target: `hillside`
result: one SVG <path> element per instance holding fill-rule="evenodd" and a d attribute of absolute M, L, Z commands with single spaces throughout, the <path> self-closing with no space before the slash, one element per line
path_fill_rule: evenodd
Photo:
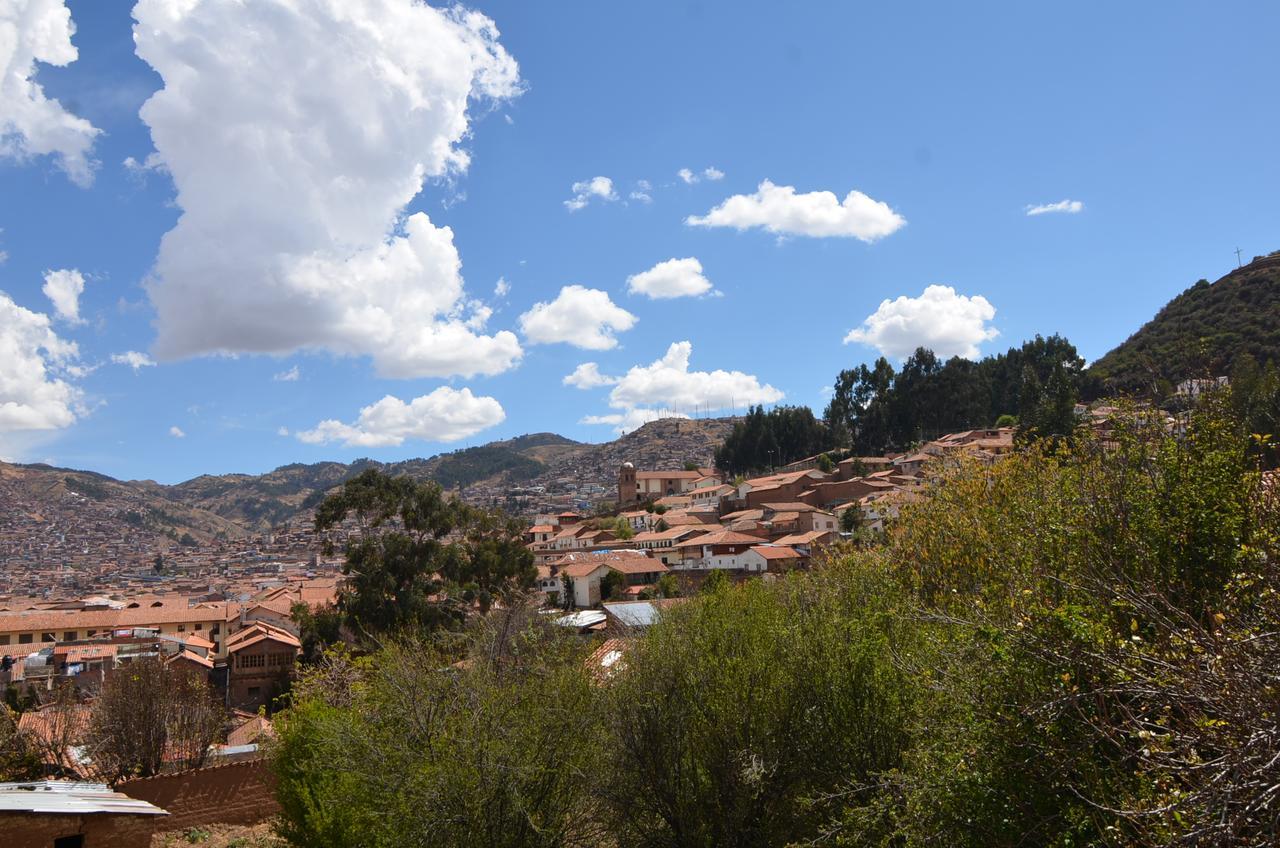
<path fill-rule="evenodd" d="M 686 461 L 709 466 L 715 451 L 731 428 L 731 419 L 684 420 L 663 418 L 611 442 L 585 445 L 552 433 L 531 434 L 426 458 L 385 464 L 362 458 L 351 463 L 331 462 L 287 464 L 261 475 L 239 474 L 203 475 L 173 486 L 149 481 L 120 481 L 97 473 L 38 465 L 0 464 L 0 540 L 28 538 L 34 533 L 59 535 L 58 548 L 92 549 L 106 539 L 123 539 L 129 551 L 163 551 L 189 535 L 188 543 L 244 539 L 278 525 L 310 521 L 311 512 L 329 491 L 368 468 L 380 468 L 391 474 L 430 479 L 477 502 L 491 503 L 512 487 L 594 482 L 608 489 L 615 483 L 618 465 L 627 460 L 651 468 L 681 468 Z"/>
<path fill-rule="evenodd" d="M 1169 302 L 1159 313 L 1126 341 L 1096 361 L 1088 370 L 1104 391 L 1150 391 L 1154 386 L 1167 392 L 1170 386 L 1188 378 L 1229 374 L 1236 358 L 1248 352 L 1260 365 L 1270 360 L 1280 361 L 1280 250 L 1232 272 L 1211 284 L 1203 279 Z"/>

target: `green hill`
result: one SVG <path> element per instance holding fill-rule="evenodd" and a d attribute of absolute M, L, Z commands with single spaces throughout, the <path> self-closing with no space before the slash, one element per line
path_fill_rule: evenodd
<path fill-rule="evenodd" d="M 1229 273 L 1214 283 L 1201 280 L 1168 303 L 1151 321 L 1092 365 L 1087 372 L 1098 380 L 1102 391 L 1150 392 L 1167 393 L 1170 387 L 1187 378 L 1229 374 L 1236 359 L 1247 352 L 1262 366 L 1269 361 L 1280 363 L 1280 250 Z"/>

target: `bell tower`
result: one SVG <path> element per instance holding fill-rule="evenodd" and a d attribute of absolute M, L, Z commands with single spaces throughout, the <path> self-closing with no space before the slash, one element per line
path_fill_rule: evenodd
<path fill-rule="evenodd" d="M 618 483 L 618 502 L 621 507 L 636 502 L 638 498 L 636 487 L 637 483 L 635 466 L 629 462 L 624 462 L 619 470 Z"/>

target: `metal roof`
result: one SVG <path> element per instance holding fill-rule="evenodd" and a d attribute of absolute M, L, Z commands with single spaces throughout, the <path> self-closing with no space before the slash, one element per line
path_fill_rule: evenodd
<path fill-rule="evenodd" d="M 0 783 L 0 812 L 66 815 L 78 815 L 99 813 L 133 815 L 168 815 L 167 811 L 149 803 L 111 790 L 107 785 L 98 783 L 47 780 L 27 783 Z"/>
<path fill-rule="evenodd" d="M 658 608 L 647 601 L 637 601 L 635 602 L 613 603 L 604 603 L 604 609 L 618 619 L 622 624 L 633 627 L 646 627 L 652 625 L 658 617 Z"/>

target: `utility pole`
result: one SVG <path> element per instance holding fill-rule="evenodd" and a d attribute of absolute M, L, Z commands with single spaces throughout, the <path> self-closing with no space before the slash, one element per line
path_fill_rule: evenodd
<path fill-rule="evenodd" d="M 1237 247 L 1235 251 L 1237 255 L 1238 267 L 1242 267 L 1241 249 Z"/>

